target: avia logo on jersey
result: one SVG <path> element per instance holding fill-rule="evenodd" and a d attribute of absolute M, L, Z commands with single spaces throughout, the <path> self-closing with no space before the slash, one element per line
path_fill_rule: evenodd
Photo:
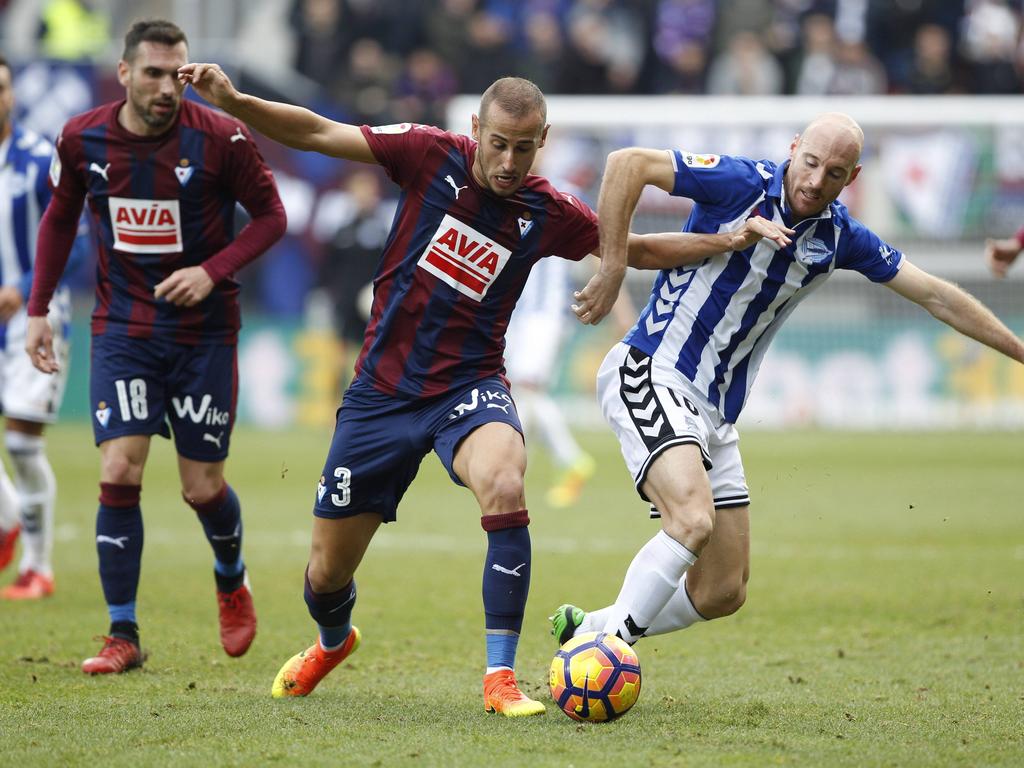
<path fill-rule="evenodd" d="M 187 416 L 193 423 L 214 426 L 228 426 L 230 414 L 226 411 L 222 411 L 215 407 L 211 407 L 212 395 L 204 394 L 197 409 L 191 395 L 182 398 L 172 397 L 172 404 L 179 419 L 183 419 Z"/>
<path fill-rule="evenodd" d="M 168 253 L 181 252 L 183 248 L 179 200 L 153 200 L 113 197 L 109 197 L 109 210 L 115 250 L 131 253 Z"/>
<path fill-rule="evenodd" d="M 682 156 L 684 164 L 692 168 L 714 168 L 719 164 L 720 156 L 713 154 L 706 155 L 684 152 Z"/>
<path fill-rule="evenodd" d="M 481 301 L 506 264 L 511 254 L 510 250 L 499 245 L 459 220 L 446 214 L 418 262 L 419 266 L 453 288 L 477 301 Z"/>

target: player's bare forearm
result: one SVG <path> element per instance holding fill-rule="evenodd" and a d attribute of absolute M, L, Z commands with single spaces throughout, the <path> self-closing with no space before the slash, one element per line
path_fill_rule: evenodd
<path fill-rule="evenodd" d="M 731 251 L 744 250 L 763 238 L 771 240 L 780 248 L 790 245 L 794 231 L 756 215 L 746 220 L 740 229 L 730 232 L 709 234 L 701 233 L 660 233 L 645 235 L 629 235 L 629 266 L 641 269 L 667 269 L 698 263 L 708 258 Z"/>
<path fill-rule="evenodd" d="M 179 80 L 190 85 L 204 98 L 244 122 L 270 139 L 294 148 L 369 163 L 377 162 L 358 127 L 332 121 L 304 107 L 266 100 L 239 92 L 217 64 L 191 63 L 179 69 Z"/>
<path fill-rule="evenodd" d="M 611 269 L 620 268 L 624 270 L 629 255 L 630 239 L 629 227 L 631 219 L 643 190 L 647 184 L 656 183 L 664 188 L 667 172 L 670 184 L 671 172 L 671 161 L 665 152 L 630 148 L 612 152 L 608 157 L 599 193 L 598 210 L 601 261 Z"/>
<path fill-rule="evenodd" d="M 905 263 L 898 274 L 888 285 L 898 293 L 922 306 L 933 316 L 959 332 L 1019 362 L 1024 363 L 1024 342 L 1019 338 L 986 307 L 974 297 L 956 285 L 924 272 L 911 264 Z"/>

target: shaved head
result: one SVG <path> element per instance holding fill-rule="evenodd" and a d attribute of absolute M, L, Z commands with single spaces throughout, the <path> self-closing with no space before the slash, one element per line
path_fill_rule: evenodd
<path fill-rule="evenodd" d="M 807 125 L 801 136 L 801 142 L 810 139 L 816 140 L 835 148 L 843 155 L 852 158 L 852 167 L 857 165 L 863 148 L 864 134 L 858 123 L 845 113 L 835 112 L 831 112 L 820 115 Z"/>
<path fill-rule="evenodd" d="M 820 215 L 839 195 L 844 187 L 853 182 L 860 170 L 859 159 L 863 148 L 864 136 L 862 129 L 853 119 L 844 113 L 830 112 L 818 116 L 791 143 L 789 164 L 785 173 L 784 186 L 787 206 L 797 221 Z"/>

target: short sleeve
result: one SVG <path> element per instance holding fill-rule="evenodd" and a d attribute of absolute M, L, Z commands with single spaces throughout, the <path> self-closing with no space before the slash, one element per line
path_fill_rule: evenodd
<path fill-rule="evenodd" d="M 559 192 L 555 195 L 563 200 L 564 223 L 560 228 L 560 246 L 553 251 L 559 256 L 574 261 L 579 261 L 589 254 L 597 252 L 599 244 L 598 221 L 596 214 L 587 204 L 574 195 Z"/>
<path fill-rule="evenodd" d="M 431 126 L 409 123 L 401 123 L 381 126 L 361 126 L 361 130 L 374 156 L 392 181 L 404 189 L 411 183 L 420 167 L 429 149 L 444 132 Z"/>
<path fill-rule="evenodd" d="M 850 219 L 846 238 L 846 247 L 840 248 L 836 266 L 841 269 L 847 269 L 859 272 L 872 281 L 878 283 L 885 283 L 894 278 L 903 264 L 905 257 L 901 252 L 881 239 L 873 232 L 855 219 Z"/>
<path fill-rule="evenodd" d="M 699 154 L 682 150 L 671 150 L 675 179 L 672 195 L 690 198 L 700 204 L 721 209 L 738 209 L 744 207 L 763 193 L 765 181 L 771 177 L 771 171 L 747 158 L 733 156 L 709 154 Z"/>

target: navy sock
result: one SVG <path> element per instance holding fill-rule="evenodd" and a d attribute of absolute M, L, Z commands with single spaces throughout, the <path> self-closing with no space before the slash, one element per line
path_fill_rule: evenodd
<path fill-rule="evenodd" d="M 513 669 L 529 589 L 531 560 L 531 543 L 528 529 L 529 517 L 526 509 L 512 513 L 482 517 L 481 523 L 488 536 L 488 546 L 483 575 L 482 588 L 485 618 L 488 670 L 506 667 Z"/>
<path fill-rule="evenodd" d="M 231 487 L 225 482 L 220 492 L 209 501 L 199 502 L 183 497 L 196 512 L 205 534 L 213 550 L 215 558 L 215 573 L 219 591 L 230 592 L 241 586 L 244 580 L 244 562 L 241 557 L 242 525 L 239 499 Z"/>
<path fill-rule="evenodd" d="M 100 502 L 96 522 L 96 544 L 99 561 L 100 579 L 112 624 L 136 623 L 135 604 L 140 572 L 143 543 L 143 523 L 139 504 L 141 485 L 123 485 L 101 482 Z"/>
<path fill-rule="evenodd" d="M 354 579 L 347 585 L 339 590 L 327 593 L 318 593 L 313 590 L 309 580 L 307 567 L 304 583 L 304 597 L 311 617 L 317 622 L 321 646 L 328 650 L 335 649 L 344 643 L 351 631 L 351 616 L 356 598 L 356 588 Z"/>

